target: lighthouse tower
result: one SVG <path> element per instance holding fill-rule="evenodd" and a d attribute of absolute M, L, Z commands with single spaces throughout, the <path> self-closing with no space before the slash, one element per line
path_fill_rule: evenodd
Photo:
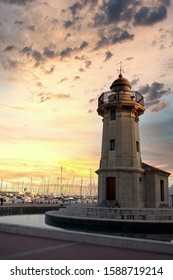
<path fill-rule="evenodd" d="M 102 147 L 100 165 L 99 169 L 96 171 L 98 175 L 98 203 L 101 205 L 112 203 L 121 207 L 144 207 L 145 201 L 145 193 L 143 189 L 143 178 L 144 170 L 142 166 L 140 146 L 139 123 L 139 116 L 144 113 L 144 105 L 143 96 L 139 93 L 131 90 L 131 85 L 128 80 L 123 77 L 122 73 L 122 69 L 120 66 L 120 73 L 118 78 L 114 81 L 110 87 L 110 91 L 101 94 L 98 100 L 98 107 L 97 112 L 103 119 Z"/>

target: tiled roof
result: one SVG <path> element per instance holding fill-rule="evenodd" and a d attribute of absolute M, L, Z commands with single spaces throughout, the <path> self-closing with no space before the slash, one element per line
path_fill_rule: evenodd
<path fill-rule="evenodd" d="M 165 171 L 150 165 L 143 162 L 142 163 L 142 168 L 147 172 L 157 172 L 162 173 L 169 176 L 171 174 L 169 172 Z"/>

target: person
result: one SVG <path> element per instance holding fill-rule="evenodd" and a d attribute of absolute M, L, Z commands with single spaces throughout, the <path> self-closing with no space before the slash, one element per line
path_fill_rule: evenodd
<path fill-rule="evenodd" d="M 3 198 L 1 196 L 0 201 L 1 207 L 3 204 Z"/>

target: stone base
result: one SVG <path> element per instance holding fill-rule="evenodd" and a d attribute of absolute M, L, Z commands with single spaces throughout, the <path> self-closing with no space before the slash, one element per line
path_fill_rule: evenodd
<path fill-rule="evenodd" d="M 133 208 L 135 209 L 121 208 L 107 208 L 90 205 L 73 205 L 66 208 L 55 211 L 46 212 L 45 221 L 47 224 L 59 227 L 73 228 L 90 229 L 90 230 L 101 229 L 101 231 L 105 231 L 132 232 L 154 232 L 158 233 L 162 232 L 167 233 L 173 233 L 173 209 L 141 209 Z"/>

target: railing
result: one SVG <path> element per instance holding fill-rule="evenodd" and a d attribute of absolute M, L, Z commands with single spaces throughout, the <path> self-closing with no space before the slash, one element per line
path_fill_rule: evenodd
<path fill-rule="evenodd" d="M 121 92 L 116 92 L 108 91 L 103 93 L 102 93 L 98 100 L 98 107 L 103 104 L 106 103 L 110 102 L 109 101 L 109 96 L 113 95 L 114 94 L 118 95 L 117 96 L 116 102 L 117 101 L 121 100 L 120 99 L 119 97 L 121 94 Z M 130 92 L 135 99 L 135 103 L 136 102 L 142 105 L 143 107 L 144 105 L 144 99 L 143 97 L 139 92 L 135 91 L 130 91 Z"/>

